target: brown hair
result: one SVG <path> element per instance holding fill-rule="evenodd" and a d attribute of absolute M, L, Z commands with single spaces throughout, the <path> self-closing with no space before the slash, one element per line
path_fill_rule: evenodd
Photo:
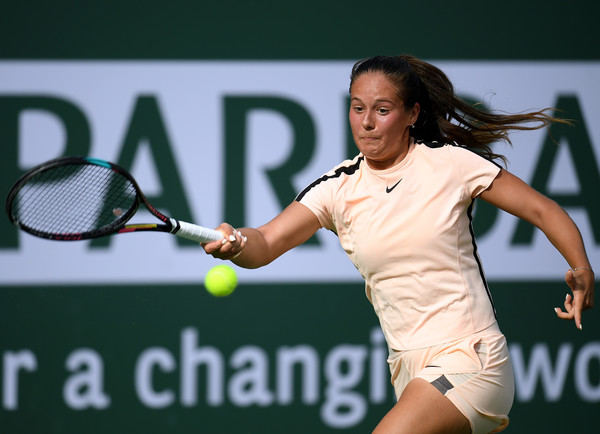
<path fill-rule="evenodd" d="M 416 139 L 451 143 L 455 142 L 460 145 L 476 150 L 487 158 L 504 160 L 504 156 L 493 153 L 490 146 L 494 141 L 503 140 L 510 144 L 509 134 L 510 130 L 534 130 L 549 126 L 552 122 L 570 123 L 547 114 L 550 108 L 519 114 L 507 114 L 489 113 L 467 103 L 456 96 L 453 84 L 439 68 L 410 55 L 399 56 L 378 56 L 361 60 L 353 66 L 350 79 L 350 90 L 357 77 L 368 72 L 383 72 L 397 89 L 406 109 L 412 108 L 418 102 L 421 109 L 419 117 L 410 134 Z"/>

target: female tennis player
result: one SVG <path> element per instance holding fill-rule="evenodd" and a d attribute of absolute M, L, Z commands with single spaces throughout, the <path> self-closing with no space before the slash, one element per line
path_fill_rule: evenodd
<path fill-rule="evenodd" d="M 391 379 L 399 400 L 375 429 L 374 433 L 486 433 L 502 431 L 507 425 L 514 394 L 514 379 L 506 341 L 496 322 L 495 312 L 475 245 L 471 223 L 473 203 L 477 197 L 531 223 L 541 229 L 571 267 L 566 273 L 566 281 L 571 290 L 564 303 L 564 310 L 556 308 L 558 318 L 572 320 L 580 330 L 582 311 L 593 307 L 594 276 L 579 230 L 563 209 L 494 162 L 502 157 L 491 152 L 491 142 L 508 139 L 510 130 L 535 129 L 562 121 L 547 114 L 547 110 L 515 115 L 488 114 L 470 106 L 456 97 L 452 84 L 441 70 L 412 56 L 393 57 L 375 57 L 357 62 L 352 70 L 350 86 L 351 103 L 349 119 L 359 153 L 355 159 L 343 162 L 307 186 L 285 210 L 264 226 L 237 230 L 225 223 L 217 228 L 227 240 L 203 244 L 207 253 L 249 269 L 264 266 L 310 238 L 320 227 L 332 230 L 366 282 L 366 293 L 376 312 L 388 344 Z"/>

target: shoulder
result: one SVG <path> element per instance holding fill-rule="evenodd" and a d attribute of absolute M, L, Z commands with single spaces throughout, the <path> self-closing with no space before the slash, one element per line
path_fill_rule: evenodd
<path fill-rule="evenodd" d="M 415 140 L 415 150 L 419 152 L 416 153 L 426 156 L 435 160 L 445 159 L 449 159 L 450 155 L 449 150 L 459 146 L 454 143 L 450 144 L 451 143 L 433 141 Z"/>
<path fill-rule="evenodd" d="M 415 140 L 416 145 L 421 145 L 425 147 L 427 149 L 436 149 L 444 147 L 449 145 L 448 143 L 435 141 Z"/>
<path fill-rule="evenodd" d="M 336 166 L 314 181 L 298 194 L 295 201 L 300 201 L 307 193 L 318 187 L 329 187 L 334 188 L 341 181 L 353 176 L 359 171 L 364 163 L 364 156 L 361 153 L 351 160 L 346 160 Z"/>
<path fill-rule="evenodd" d="M 476 150 L 459 144 L 456 142 L 448 143 L 444 142 L 430 141 L 416 140 L 415 143 L 422 146 L 419 147 L 423 152 L 430 153 L 445 153 L 452 162 L 458 164 L 491 164 L 501 168 L 499 164 L 483 155 Z"/>
<path fill-rule="evenodd" d="M 467 151 L 471 152 L 476 153 L 475 151 L 464 146 L 459 145 L 457 142 L 450 142 L 452 143 L 433 141 L 415 140 L 415 143 L 420 146 L 421 149 L 425 151 L 436 151 L 443 150 L 447 152 L 460 152 Z"/>
<path fill-rule="evenodd" d="M 364 156 L 361 154 L 359 154 L 351 160 L 346 160 L 342 162 L 336 166 L 331 170 L 321 177 L 323 178 L 331 179 L 343 177 L 344 175 L 349 176 L 354 174 L 360 169 L 364 162 Z"/>

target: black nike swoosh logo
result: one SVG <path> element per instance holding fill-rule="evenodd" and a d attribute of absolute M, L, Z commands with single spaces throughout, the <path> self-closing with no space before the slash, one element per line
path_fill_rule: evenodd
<path fill-rule="evenodd" d="M 390 193 L 402 180 L 404 178 L 401 178 L 398 182 L 391 187 L 387 187 L 386 185 L 386 193 Z"/>

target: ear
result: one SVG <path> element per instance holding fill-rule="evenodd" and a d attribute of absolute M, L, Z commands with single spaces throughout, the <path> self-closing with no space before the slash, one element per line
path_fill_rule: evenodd
<path fill-rule="evenodd" d="M 420 105 L 418 102 L 414 104 L 410 111 L 411 113 L 411 124 L 413 125 L 417 122 L 420 112 Z"/>

